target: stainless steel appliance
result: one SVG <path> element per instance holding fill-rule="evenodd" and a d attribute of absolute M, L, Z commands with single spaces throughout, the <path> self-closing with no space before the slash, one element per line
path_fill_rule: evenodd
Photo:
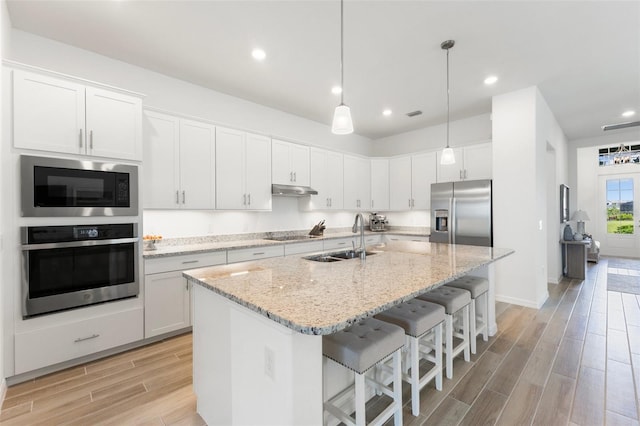
<path fill-rule="evenodd" d="M 431 184 L 431 233 L 430 238 L 431 242 L 485 246 L 492 246 L 492 180 L 477 180 L 475 181 L 467 181 Z"/>
<path fill-rule="evenodd" d="M 87 216 L 138 216 L 138 166 L 80 160 L 29 156 L 24 155 L 20 157 L 21 169 L 21 194 L 22 216 L 31 217 Z"/>
<path fill-rule="evenodd" d="M 386 216 L 378 214 L 374 212 L 370 214 L 369 219 L 369 227 L 371 231 L 384 231 L 386 226 L 388 223 Z"/>
<path fill-rule="evenodd" d="M 25 317 L 139 295 L 138 269 L 139 243 L 136 223 L 120 224 L 83 225 L 73 226 L 38 226 L 21 228 L 22 247 L 22 285 L 23 317 Z"/>

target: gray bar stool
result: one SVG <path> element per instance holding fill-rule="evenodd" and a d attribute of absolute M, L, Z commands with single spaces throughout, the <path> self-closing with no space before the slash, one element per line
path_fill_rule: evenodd
<path fill-rule="evenodd" d="M 464 361 L 470 361 L 469 326 L 469 312 L 471 301 L 470 293 L 468 291 L 452 287 L 441 286 L 417 297 L 420 299 L 443 305 L 446 313 L 445 326 L 445 341 L 446 377 L 450 379 L 453 377 L 453 358 L 464 351 Z M 455 348 L 453 345 L 453 336 L 462 340 Z M 458 324 L 462 319 L 462 325 Z"/>
<path fill-rule="evenodd" d="M 442 390 L 442 325 L 445 320 L 445 309 L 441 305 L 418 299 L 413 299 L 393 307 L 375 316 L 375 318 L 400 326 L 404 329 L 408 341 L 409 359 L 403 368 L 406 373 L 411 368 L 411 375 L 403 374 L 403 379 L 411 384 L 412 414 L 417 417 L 420 411 L 419 402 L 420 390 L 435 377 L 436 390 Z M 421 377 L 419 373 L 419 364 L 421 358 L 433 362 L 434 366 Z"/>
<path fill-rule="evenodd" d="M 323 355 L 332 360 L 353 371 L 356 382 L 324 403 L 324 410 L 348 425 L 365 425 L 366 384 L 372 385 L 376 392 L 381 392 L 392 398 L 392 402 L 370 424 L 381 425 L 393 415 L 395 426 L 402 426 L 402 391 L 401 350 L 404 345 L 404 331 L 401 327 L 373 318 L 368 318 L 343 330 L 333 334 L 323 336 Z M 365 375 L 368 370 L 389 358 L 393 357 L 393 389 Z M 337 401 L 341 400 L 345 395 L 351 392 L 355 387 L 355 419 L 337 405 Z"/>
<path fill-rule="evenodd" d="M 473 302 L 470 307 L 470 347 L 472 355 L 476 353 L 476 338 L 481 332 L 484 341 L 488 341 L 488 323 L 489 301 L 488 293 L 489 287 L 489 281 L 485 278 L 468 275 L 457 279 L 446 284 L 447 287 L 453 287 L 469 291 Z"/>

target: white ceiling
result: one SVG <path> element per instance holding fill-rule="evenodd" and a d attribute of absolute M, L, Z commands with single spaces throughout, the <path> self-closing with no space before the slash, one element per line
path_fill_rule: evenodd
<path fill-rule="evenodd" d="M 600 125 L 628 121 L 620 116 L 624 110 L 635 109 L 640 116 L 640 1 L 380 1 L 346 0 L 344 6 L 345 44 L 345 103 L 351 107 L 356 133 L 374 139 L 446 121 L 445 54 L 439 44 L 448 38 L 457 41 L 450 53 L 451 120 L 490 112 L 492 96 L 537 84 L 569 140 L 602 135 Z M 340 99 L 329 91 L 340 82 L 340 4 L 338 0 L 294 1 L 136 1 L 128 0 L 60 1 L 8 0 L 8 10 L 14 27 L 323 123 L 330 124 L 333 111 Z M 257 63 L 249 53 L 256 45 L 268 52 L 265 62 Z M 499 76 L 499 82 L 490 88 L 482 83 L 489 73 Z M 404 114 L 418 109 L 424 113 L 411 119 Z M 384 107 L 394 110 L 390 118 L 381 115 Z"/>

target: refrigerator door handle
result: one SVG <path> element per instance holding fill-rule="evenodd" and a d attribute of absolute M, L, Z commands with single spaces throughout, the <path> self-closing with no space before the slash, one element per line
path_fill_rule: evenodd
<path fill-rule="evenodd" d="M 449 233 L 449 244 L 456 244 L 455 238 L 456 230 L 456 197 L 451 197 L 450 200 L 450 217 L 449 224 L 450 228 Z"/>

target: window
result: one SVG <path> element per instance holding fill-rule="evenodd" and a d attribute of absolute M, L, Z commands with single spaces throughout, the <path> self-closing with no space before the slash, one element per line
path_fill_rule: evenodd
<path fill-rule="evenodd" d="M 633 196 L 634 191 L 633 184 L 633 179 L 608 179 L 606 184 L 607 206 L 607 233 L 612 234 L 634 234 L 633 204 L 634 203 Z"/>

